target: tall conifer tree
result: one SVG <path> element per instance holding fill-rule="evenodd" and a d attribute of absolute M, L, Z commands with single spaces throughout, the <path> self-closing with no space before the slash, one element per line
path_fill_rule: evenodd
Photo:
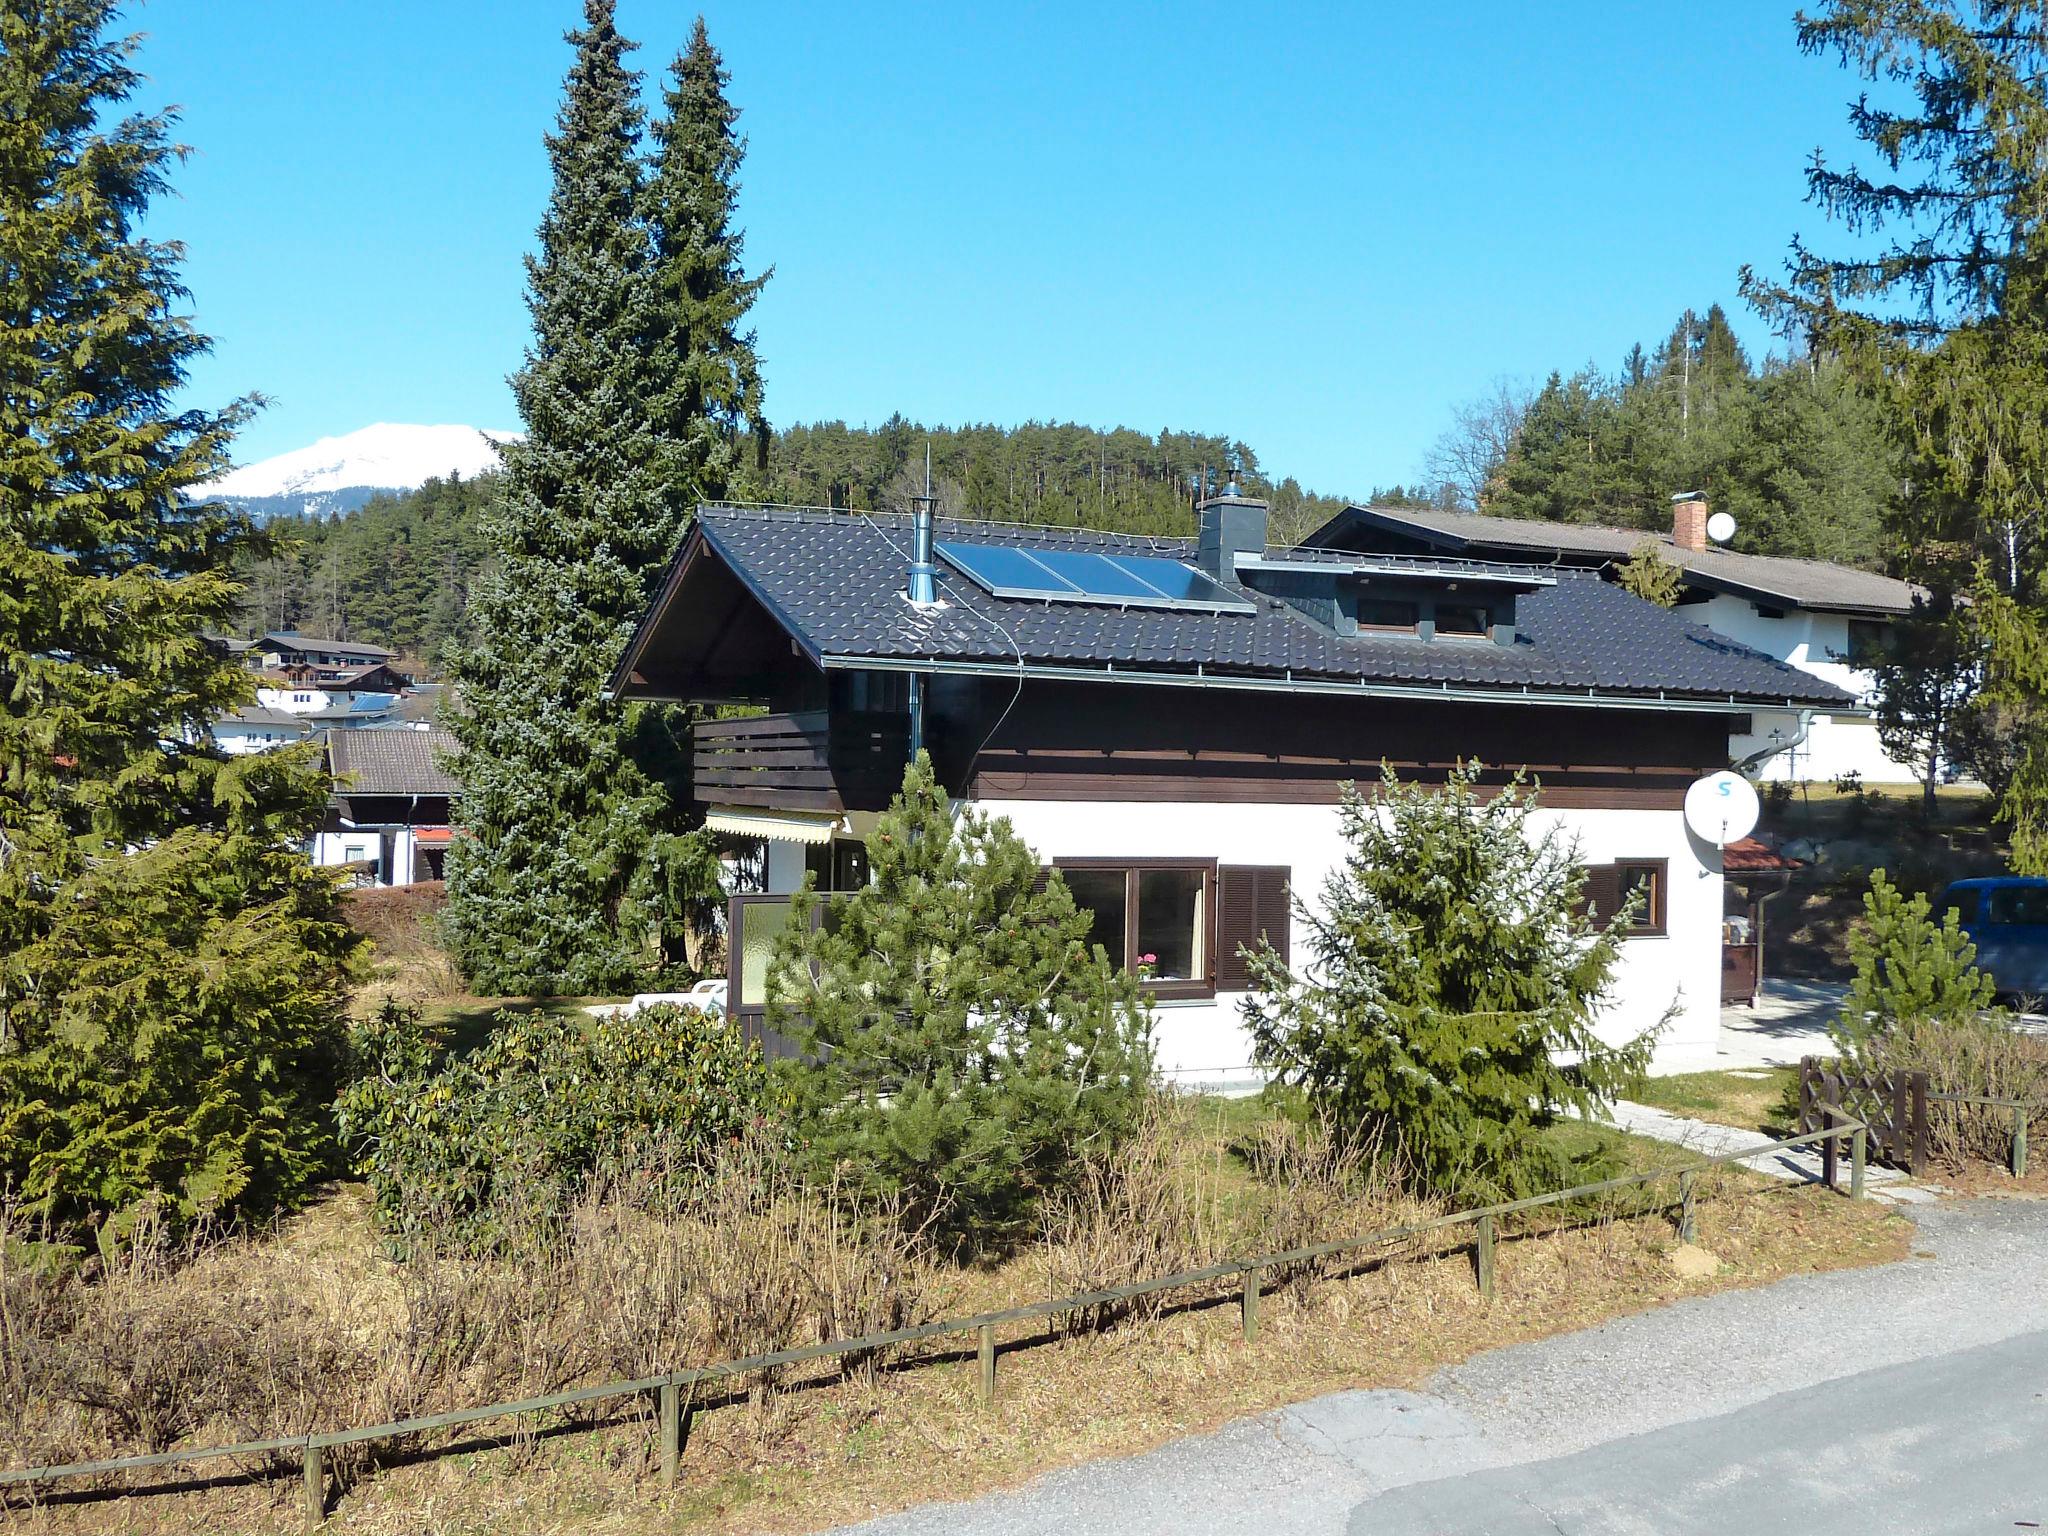
<path fill-rule="evenodd" d="M 300 1192 L 324 1165 L 339 1034 L 339 993 L 348 933 L 335 919 L 336 889 L 298 850 L 324 809 L 325 785 L 301 753 L 228 759 L 211 744 L 208 721 L 253 697 L 253 681 L 203 634 L 232 624 L 240 602 L 235 562 L 263 554 L 266 540 L 240 516 L 187 494 L 226 467 L 228 442 L 253 401 L 215 412 L 171 407 L 189 364 L 209 346 L 181 312 L 180 246 L 142 238 L 137 227 L 179 156 L 166 115 L 120 115 L 136 84 L 131 41 L 105 41 L 113 0 L 0 0 L 0 1181 L 58 1223 L 120 1212 L 158 1196 L 176 1210 L 267 1207 Z"/>
<path fill-rule="evenodd" d="M 665 95 L 665 115 L 653 128 L 656 149 L 646 198 L 660 299 L 679 361 L 662 401 L 660 417 L 682 446 L 682 473 L 696 500 L 716 500 L 731 494 L 738 482 L 765 466 L 769 437 L 754 332 L 741 327 L 772 271 L 749 278 L 742 263 L 743 236 L 736 222 L 739 169 L 747 146 L 735 130 L 739 112 L 724 95 L 729 78 L 699 16 L 687 47 L 674 61 Z"/>
<path fill-rule="evenodd" d="M 653 858 L 666 816 L 665 796 L 633 763 L 624 710 L 603 698 L 604 685 L 640 611 L 644 568 L 664 557 L 678 527 L 661 478 L 660 445 L 644 415 L 656 311 L 641 205 L 639 74 L 625 64 L 632 45 L 618 34 L 610 0 L 587 0 L 584 27 L 567 36 L 575 51 L 555 129 L 546 139 L 554 186 L 526 272 L 534 339 L 512 386 L 527 436 L 504 449 L 507 483 L 483 530 L 498 564 L 474 602 L 471 643 L 454 656 L 461 706 L 450 722 L 462 746 L 464 836 L 450 850 L 448 926 L 466 970 L 479 988 L 500 992 L 610 991 L 642 968 L 654 910 Z"/>

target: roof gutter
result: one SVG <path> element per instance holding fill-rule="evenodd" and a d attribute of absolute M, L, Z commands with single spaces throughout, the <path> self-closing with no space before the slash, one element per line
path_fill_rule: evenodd
<path fill-rule="evenodd" d="M 1535 704 L 1564 707 L 1669 711 L 1676 707 L 1711 713 L 1739 714 L 1777 705 L 1779 701 L 1735 696 L 1703 697 L 1678 694 L 1632 695 L 1523 688 L 1468 688 L 1445 683 L 1433 687 L 1365 681 L 1353 683 L 1327 679 L 1264 678 L 1200 670 L 1190 673 L 1049 665 L 868 657 L 827 653 L 821 663 L 828 669 L 953 675 L 1066 682 L 1107 682 L 1320 696 L 1425 699 L 1460 703 Z M 1789 698 L 1781 704 L 1810 716 L 1814 708 Z"/>

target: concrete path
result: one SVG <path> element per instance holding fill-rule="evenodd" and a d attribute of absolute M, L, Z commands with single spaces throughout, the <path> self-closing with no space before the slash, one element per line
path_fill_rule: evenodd
<path fill-rule="evenodd" d="M 1699 1298 L 1544 1341 L 1492 1352 L 1438 1374 L 1423 1392 L 1361 1391 L 1334 1394 L 1133 1457 L 1092 1463 L 968 1504 L 930 1506 L 859 1527 L 873 1536 L 1062 1536 L 1196 1532 L 1227 1536 L 1521 1532 L 1666 1532 L 2010 1530 L 2021 1520 L 2048 1520 L 2048 1411 L 2048 1202 L 1970 1200 L 1916 1209 L 1922 1256 L 1891 1266 L 1796 1278 L 1768 1288 Z"/>
<path fill-rule="evenodd" d="M 1741 1159 L 1742 1165 L 1787 1182 L 1821 1183 L 1824 1170 L 1822 1155 L 1812 1146 L 1780 1149 L 1771 1136 L 1682 1117 L 1657 1108 L 1624 1101 L 1613 1105 L 1613 1123 L 1620 1129 L 1661 1140 L 1703 1156 L 1717 1156 L 1754 1149 L 1757 1155 Z M 1866 1190 L 1872 1197 L 1894 1203 L 1923 1203 L 1940 1197 L 1938 1187 L 1912 1182 L 1905 1173 L 1873 1163 L 1866 1166 Z M 1846 1183 L 1849 1176 L 1845 1151 L 1837 1180 Z"/>
<path fill-rule="evenodd" d="M 1828 1025 L 1839 1013 L 1848 988 L 1840 983 L 1766 977 L 1756 1005 L 1723 1007 L 1716 1068 L 1731 1068 L 1796 1065 L 1802 1055 L 1835 1055 L 1835 1049 L 1828 1036 Z"/>

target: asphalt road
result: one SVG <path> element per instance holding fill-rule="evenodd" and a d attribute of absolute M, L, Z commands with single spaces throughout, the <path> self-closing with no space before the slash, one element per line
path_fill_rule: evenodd
<path fill-rule="evenodd" d="M 2038 1332 L 1774 1396 L 1754 1408 L 1606 1443 L 1578 1454 L 1409 1485 L 1359 1505 L 1348 1522 L 1354 1536 L 1584 1536 L 1807 1533 L 1822 1529 L 1958 1534 L 2048 1526 L 2048 1332 Z"/>
<path fill-rule="evenodd" d="M 1922 1258 L 1697 1299 L 1551 1339 L 1492 1352 L 1438 1374 L 1423 1392 L 1341 1392 L 1128 1458 L 1099 1461 L 965 1504 L 928 1506 L 857 1527 L 869 1536 L 1151 1536 L 1177 1532 L 1382 1536 L 1540 1532 L 1567 1536 L 1840 1531 L 2003 1532 L 2048 1525 L 2048 1201 L 1956 1201 L 1914 1210 Z"/>

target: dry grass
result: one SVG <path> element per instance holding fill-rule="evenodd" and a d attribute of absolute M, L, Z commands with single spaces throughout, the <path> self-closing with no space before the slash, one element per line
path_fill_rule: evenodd
<path fill-rule="evenodd" d="M 1926 1072 L 1931 1090 L 2035 1104 L 2029 1118 L 2029 1163 L 2048 1163 L 2048 1037 L 2017 1032 L 1991 1020 L 1973 1020 L 1961 1023 L 1922 1023 L 1898 1026 L 1876 1041 L 1872 1063 L 1881 1070 Z M 1949 1175 L 1984 1183 L 1999 1168 L 2009 1167 L 2014 1117 L 2011 1108 L 1989 1105 L 1960 1104 L 1936 1100 L 1929 1104 L 1930 1151 Z"/>
<path fill-rule="evenodd" d="M 195 1436 L 379 1419 L 798 1342 L 983 1309 L 1398 1222 L 1414 1214 L 1362 1160 L 1319 1135 L 1167 1101 L 1122 1157 L 1104 1162 L 1048 1219 L 1048 1238 L 997 1266 L 943 1267 L 887 1220 L 849 1225 L 755 1148 L 686 1220 L 663 1217 L 623 1189 L 588 1203 L 557 1250 L 487 1263 L 418 1253 L 402 1263 L 376 1245 L 361 1196 L 349 1190 L 265 1241 L 226 1244 L 178 1266 L 67 1290 L 16 1266 L 0 1273 L 10 1298 L 35 1290 L 70 1334 L 89 1318 L 121 1344 L 100 1351 L 127 1362 L 149 1357 L 133 1340 L 167 1334 L 185 1354 L 171 1375 L 206 1383 L 189 1343 L 241 1333 L 233 1404 L 213 1385 L 173 1404 Z M 1543 1214 L 1502 1243 L 1495 1300 L 1478 1299 L 1461 1235 L 1404 1245 L 1396 1262 L 1274 1290 L 1256 1344 L 1243 1343 L 1227 1286 L 1109 1319 L 1100 1331 L 1005 1333 L 996 1408 L 976 1404 L 971 1340 L 937 1340 L 887 1362 L 820 1362 L 746 1384 L 698 1413 L 673 1497 L 654 1488 L 645 1405 L 598 1405 L 598 1427 L 554 1439 L 532 1424 L 437 1458 L 351 1466 L 335 1529 L 384 1533 L 810 1530 L 932 1498 L 964 1496 L 1096 1455 L 1131 1451 L 1339 1386 L 1416 1385 L 1436 1367 L 1480 1351 L 1708 1290 L 1903 1255 L 1909 1227 L 1872 1207 L 1726 1170 L 1701 1181 L 1700 1240 L 1722 1263 L 1705 1281 L 1677 1277 L 1668 1214 L 1617 1201 Z M 297 1486 L 291 1478 L 16 1511 L 9 1527 L 31 1531 L 290 1531 L 298 1521 Z M 30 1441 L 3 1420 L 9 1462 L 133 1443 L 111 1410 L 72 1400 Z M 1630 1158 L 1662 1166 L 1675 1154 L 1629 1145 Z M 0 1363 L 0 1385 L 22 1366 L 17 1346 Z"/>
<path fill-rule="evenodd" d="M 421 1007 L 467 996 L 466 986 L 455 962 L 441 947 L 434 927 L 447 895 L 441 881 L 424 881 L 401 887 L 364 887 L 345 892 L 342 907 L 344 921 L 370 941 L 369 971 L 359 990 L 360 1011 L 370 1011 L 386 998 Z"/>

